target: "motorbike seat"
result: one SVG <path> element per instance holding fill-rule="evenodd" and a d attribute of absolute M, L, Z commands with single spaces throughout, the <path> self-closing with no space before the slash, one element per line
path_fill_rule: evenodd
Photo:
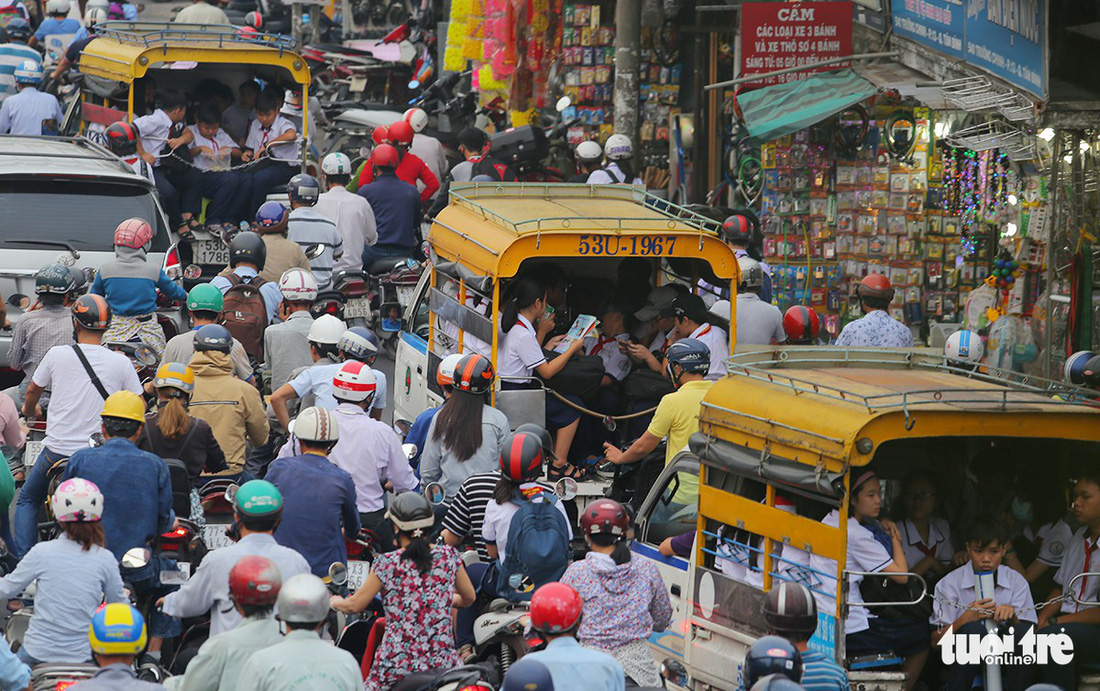
<path fill-rule="evenodd" d="M 404 263 L 404 259 L 396 257 L 387 257 L 375 261 L 367 268 L 367 272 L 372 275 L 384 274 L 388 273 L 398 266 Z"/>
<path fill-rule="evenodd" d="M 191 518 L 191 500 L 190 495 L 191 487 L 190 480 L 186 465 L 180 459 L 166 458 L 163 461 L 169 470 L 172 492 L 173 510 L 178 517 L 185 518 Z"/>
<path fill-rule="evenodd" d="M 435 670 L 437 671 L 422 672 L 414 673 L 402 679 L 392 686 L 389 691 L 418 691 L 426 687 L 436 681 L 439 676 L 447 670 Z"/>
<path fill-rule="evenodd" d="M 386 617 L 379 617 L 373 624 L 370 632 L 361 662 L 361 674 L 365 681 L 369 675 L 377 650 L 380 646 L 385 633 L 386 621 Z"/>

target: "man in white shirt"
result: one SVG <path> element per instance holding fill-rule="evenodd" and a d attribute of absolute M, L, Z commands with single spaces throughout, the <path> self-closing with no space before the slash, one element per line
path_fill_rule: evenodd
<path fill-rule="evenodd" d="M 760 299 L 760 293 L 764 285 L 764 271 L 759 263 L 750 257 L 746 256 L 737 258 L 742 272 L 737 296 L 736 329 L 736 343 L 750 345 L 768 345 L 786 342 L 786 334 L 783 328 L 783 317 L 778 307 Z"/>
<path fill-rule="evenodd" d="M 0 107 L 0 134 L 27 135 L 37 136 L 57 133 L 64 118 L 58 99 L 51 94 L 40 92 L 37 87 L 42 80 L 43 70 L 40 60 L 25 59 L 14 69 L 14 77 L 18 93 L 5 99 Z"/>
<path fill-rule="evenodd" d="M 205 25 L 230 25 L 231 23 L 225 12 L 219 7 L 208 3 L 204 0 L 193 0 L 193 4 L 180 10 L 173 22 L 177 23 Z"/>
<path fill-rule="evenodd" d="M 727 331 L 709 322 L 716 318 L 708 312 L 702 299 L 697 295 L 685 293 L 675 298 L 671 307 L 662 312 L 662 316 L 670 316 L 675 317 L 674 335 L 676 339 L 693 338 L 702 341 L 711 352 L 710 369 L 705 379 L 713 381 L 724 377 L 726 373 L 725 361 L 729 356 L 729 340 Z"/>
<path fill-rule="evenodd" d="M 333 270 L 336 261 L 343 256 L 344 251 L 342 239 L 334 221 L 318 212 L 314 207 L 320 196 L 320 185 L 316 179 L 306 174 L 299 174 L 292 177 L 286 186 L 291 206 L 288 223 L 288 238 L 304 248 L 320 245 L 323 249 L 319 255 L 310 258 L 310 267 L 319 289 L 323 291 L 331 287 Z"/>
<path fill-rule="evenodd" d="M 88 445 L 89 438 L 101 428 L 101 414 L 106 398 L 115 391 L 128 390 L 138 394 L 143 392 L 135 370 L 128 357 L 101 346 L 102 333 L 109 327 L 112 312 L 105 299 L 98 295 L 88 294 L 77 299 L 72 308 L 76 345 L 57 345 L 48 351 L 35 371 L 24 397 L 23 414 L 29 420 L 43 416 L 38 404 L 46 389 L 51 391 L 48 422 L 44 448 L 27 477 L 19 496 L 14 520 L 15 554 L 20 558 L 35 544 L 37 536 L 37 512 L 47 494 L 47 471 L 57 461 Z"/>
<path fill-rule="evenodd" d="M 250 176 L 250 198 L 242 213 L 246 217 L 253 215 L 266 198 L 271 189 L 290 180 L 298 169 L 299 154 L 297 144 L 298 133 L 293 124 L 279 113 L 280 103 L 273 91 L 269 88 L 261 92 L 257 99 L 256 118 L 252 121 L 245 143 L 245 149 L 241 159 L 245 162 L 258 161 L 246 171 Z"/>
<path fill-rule="evenodd" d="M 327 155 L 322 162 L 322 170 L 327 191 L 320 195 L 313 209 L 334 222 L 343 242 L 343 255 L 334 262 L 333 271 L 350 270 L 362 270 L 362 253 L 364 245 L 373 245 L 377 240 L 377 228 L 373 209 L 365 198 L 346 189 L 352 170 L 350 158 L 343 153 L 335 152 Z"/>
<path fill-rule="evenodd" d="M 194 163 L 202 173 L 197 183 L 183 190 L 182 207 L 195 217 L 199 216 L 203 196 L 211 199 L 206 209 L 205 221 L 208 228 L 225 224 L 234 224 L 241 219 L 239 212 L 242 185 L 246 184 L 246 178 L 234 171 L 229 170 L 234 157 L 239 158 L 242 154 L 235 142 L 220 126 L 221 115 L 216 105 L 207 102 L 199 110 L 196 124 L 187 128 L 192 137 L 191 152 Z"/>

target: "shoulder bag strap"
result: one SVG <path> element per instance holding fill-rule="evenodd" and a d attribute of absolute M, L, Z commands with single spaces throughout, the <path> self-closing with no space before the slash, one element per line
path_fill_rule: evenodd
<path fill-rule="evenodd" d="M 109 395 L 98 376 L 97 376 L 83 352 L 77 344 L 73 344 L 72 347 L 81 363 L 86 371 L 93 385 L 97 390 L 105 401 Z"/>

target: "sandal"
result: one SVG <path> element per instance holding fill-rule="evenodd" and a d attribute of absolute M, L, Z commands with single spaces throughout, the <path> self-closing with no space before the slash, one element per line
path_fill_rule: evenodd
<path fill-rule="evenodd" d="M 177 234 L 182 240 L 189 241 L 193 241 L 196 239 L 194 233 L 195 230 L 201 227 L 201 225 L 197 218 L 193 217 L 184 221 L 177 230 Z"/>
<path fill-rule="evenodd" d="M 560 479 L 567 477 L 579 482 L 587 479 L 587 472 L 571 464 L 568 463 L 560 467 L 551 464 L 547 470 L 547 477 L 548 481 L 555 482 Z"/>

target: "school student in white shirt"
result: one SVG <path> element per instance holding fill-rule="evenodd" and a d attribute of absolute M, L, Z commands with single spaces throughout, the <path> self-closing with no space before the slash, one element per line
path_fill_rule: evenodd
<path fill-rule="evenodd" d="M 1003 524 L 990 517 L 981 517 L 970 527 L 966 541 L 967 563 L 947 574 L 936 584 L 932 618 L 932 643 L 941 646 L 946 635 L 952 635 L 956 656 L 960 648 L 957 642 L 959 635 L 984 636 L 988 633 L 987 622 L 991 620 L 999 634 L 1010 634 L 1017 642 L 1035 627 L 1036 614 L 1029 586 L 1023 576 L 1001 563 L 1011 541 Z M 946 689 L 970 690 L 976 676 L 982 669 L 982 664 L 946 664 Z M 1005 691 L 1022 691 L 1028 686 L 1031 667 L 1001 664 L 1002 684 Z M 975 574 L 991 573 L 994 586 L 992 597 L 979 597 Z"/>
<path fill-rule="evenodd" d="M 544 380 L 550 379 L 564 368 L 570 358 L 583 350 L 584 342 L 579 339 L 571 343 L 565 351 L 548 360 L 540 343 L 554 327 L 553 315 L 543 318 L 546 307 L 546 287 L 530 277 L 519 279 L 512 287 L 512 297 L 503 308 L 501 326 L 506 334 L 498 356 L 498 370 L 503 390 L 538 388 L 539 384 L 530 378 L 537 376 Z M 579 424 L 579 413 L 550 395 L 546 395 L 547 428 L 555 434 L 555 462 L 548 467 L 548 477 L 552 480 L 565 476 L 573 477 L 579 474 L 567 461 L 569 450 Z M 561 342 L 564 336 L 557 336 L 545 344 L 550 351 Z"/>
<path fill-rule="evenodd" d="M 256 116 L 250 126 L 241 160 L 247 162 L 256 161 L 252 168 L 243 170 L 249 175 L 249 200 L 243 212 L 244 217 L 252 216 L 265 200 L 271 189 L 288 181 L 298 169 L 297 131 L 292 123 L 279 113 L 280 104 L 272 89 L 264 89 L 257 99 Z"/>
<path fill-rule="evenodd" d="M 217 106 L 208 102 L 199 109 L 197 124 L 187 128 L 193 139 L 190 149 L 194 163 L 202 172 L 196 184 L 183 190 L 182 208 L 196 217 L 200 214 L 202 198 L 207 197 L 211 199 L 206 210 L 205 220 L 208 228 L 235 223 L 240 220 L 240 196 L 241 186 L 246 183 L 245 177 L 238 172 L 229 170 L 234 158 L 240 158 L 241 152 L 234 141 L 220 126 L 221 115 Z"/>
<path fill-rule="evenodd" d="M 174 125 L 185 120 L 187 99 L 182 92 L 170 90 L 162 93 L 158 99 L 159 106 L 153 113 L 134 119 L 133 124 L 138 132 L 137 155 L 153 168 L 153 177 L 163 206 L 172 224 L 190 231 L 197 227 L 198 222 L 191 212 L 184 212 L 182 206 L 182 194 L 180 189 L 194 183 L 198 172 L 186 167 L 183 172 L 170 178 L 165 167 L 161 166 L 161 151 L 166 146 L 173 151 L 190 143 L 192 134 L 186 129 L 177 139 L 170 136 Z"/>
<path fill-rule="evenodd" d="M 905 517 L 898 525 L 910 570 L 930 580 L 938 579 L 949 571 L 954 554 L 951 532 L 948 521 L 936 515 L 937 489 L 930 476 L 921 470 L 908 475 L 903 484 L 902 497 L 905 503 Z"/>
<path fill-rule="evenodd" d="M 698 295 L 684 293 L 676 297 L 668 310 L 662 312 L 662 316 L 675 316 L 674 331 L 676 338 L 693 338 L 701 341 L 709 348 L 711 355 L 711 367 L 705 379 L 712 381 L 722 378 L 726 373 L 726 366 L 725 362 L 729 355 L 729 337 L 727 331 L 716 323 L 718 318 L 708 312 L 702 299 Z"/>

